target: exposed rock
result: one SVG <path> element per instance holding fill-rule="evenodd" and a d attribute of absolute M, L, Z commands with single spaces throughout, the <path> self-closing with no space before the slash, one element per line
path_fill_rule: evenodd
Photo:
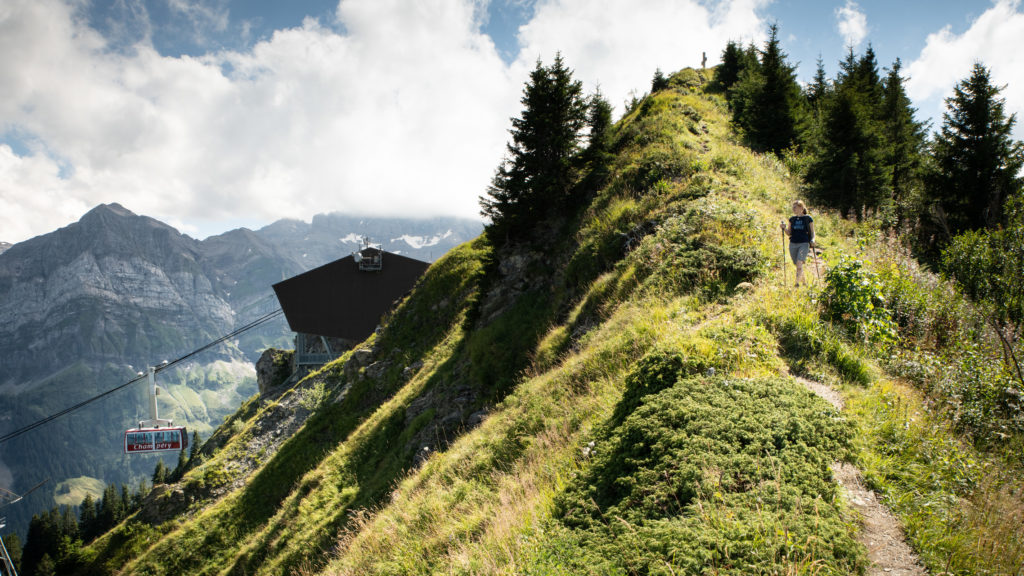
<path fill-rule="evenodd" d="M 366 367 L 364 373 L 366 377 L 376 379 L 381 378 L 390 367 L 390 363 L 385 361 L 378 361 Z"/>
<path fill-rule="evenodd" d="M 187 502 L 184 490 L 176 485 L 156 484 L 143 500 L 138 516 L 139 520 L 153 525 L 157 525 L 172 517 L 179 515 L 187 509 Z"/>
<path fill-rule="evenodd" d="M 754 289 L 754 285 L 749 282 L 742 282 L 737 284 L 735 288 L 736 292 L 746 292 L 750 291 Z"/>
<path fill-rule="evenodd" d="M 423 362 L 418 360 L 412 364 L 404 368 L 402 372 L 402 377 L 405 379 L 409 379 L 420 370 L 423 366 Z"/>
<path fill-rule="evenodd" d="M 275 389 L 286 381 L 292 373 L 293 369 L 294 351 L 287 351 L 271 348 L 267 348 L 256 363 L 257 384 L 261 397 L 266 397 Z"/>
<path fill-rule="evenodd" d="M 358 368 L 368 366 L 372 361 L 374 354 L 373 350 L 365 348 L 361 348 L 354 351 L 349 362 Z"/>

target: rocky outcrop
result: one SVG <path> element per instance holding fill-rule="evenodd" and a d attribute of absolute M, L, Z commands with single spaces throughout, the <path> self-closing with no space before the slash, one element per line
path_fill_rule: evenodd
<path fill-rule="evenodd" d="M 274 393 L 279 387 L 285 383 L 294 371 L 294 351 L 286 351 L 268 347 L 261 355 L 255 366 L 256 370 L 258 388 L 261 397 L 266 397 Z"/>

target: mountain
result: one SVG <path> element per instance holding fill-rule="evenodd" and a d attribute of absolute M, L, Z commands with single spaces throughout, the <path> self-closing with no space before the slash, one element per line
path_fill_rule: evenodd
<path fill-rule="evenodd" d="M 723 557 L 723 573 L 784 573 L 790 565 L 777 551 L 794 547 L 802 565 L 839 574 L 863 569 L 853 531 L 843 519 L 828 468 L 845 450 L 847 430 L 830 407 L 781 373 L 780 345 L 756 317 L 760 299 L 745 295 L 752 285 L 765 287 L 777 244 L 761 241 L 761 230 L 774 231 L 774 206 L 794 190 L 783 167 L 735 144 L 721 97 L 705 94 L 702 73 L 687 69 L 670 78 L 672 88 L 647 97 L 615 127 L 608 184 L 589 190 L 578 211 L 545 221 L 541 241 L 492 245 L 485 235 L 457 247 L 433 264 L 416 288 L 389 317 L 379 333 L 336 361 L 285 390 L 270 386 L 216 431 L 179 481 L 158 487 L 123 524 L 86 546 L 68 566 L 68 573 L 321 574 L 478 573 L 482 574 L 699 573 L 702 560 Z M 815 549 L 816 533 L 829 540 Z"/>
<path fill-rule="evenodd" d="M 10 243 L 0 241 L 0 254 L 1 254 L 12 246 Z"/>
<path fill-rule="evenodd" d="M 702 70 L 686 69 L 658 82 L 663 87 L 637 101 L 612 128 L 607 164 L 596 154 L 581 168 L 573 202 L 551 210 L 525 240 L 495 242 L 486 234 L 456 247 L 435 262 L 371 338 L 298 383 L 284 378 L 289 351 L 269 350 L 259 362 L 260 392 L 224 421 L 174 477 L 108 515 L 101 530 L 55 511 L 35 520 L 22 567 L 32 576 L 46 553 L 60 574 L 269 574 L 378 575 L 409 574 L 1013 574 L 1024 559 L 1019 537 L 1024 499 L 1020 390 L 982 311 L 878 232 L 879 222 L 854 223 L 829 210 L 813 210 L 817 242 L 812 286 L 793 287 L 779 220 L 802 189 L 799 157 L 756 154 L 734 133 L 725 97 Z"/>
<path fill-rule="evenodd" d="M 319 215 L 310 223 L 281 220 L 259 230 L 239 229 L 198 241 L 152 218 L 135 214 L 117 204 L 99 205 L 70 226 L 14 245 L 0 254 L 0 433 L 15 429 L 124 382 L 149 365 L 180 356 L 276 308 L 270 285 L 352 252 L 360 235 L 386 239 L 403 235 L 437 238 L 431 246 L 417 249 L 392 243 L 414 255 L 438 254 L 477 233 L 479 222 L 441 218 L 430 221 L 344 218 L 338 215 Z M 126 458 L 120 454 L 119 433 L 148 412 L 143 386 L 137 385 L 29 434 L 0 445 L 0 486 L 19 491 L 49 477 L 51 484 L 6 513 L 12 526 L 23 531 L 31 514 L 51 507 L 57 485 L 71 478 L 87 478 L 135 484 L 153 471 L 154 456 Z M 205 436 L 257 389 L 253 364 L 266 346 L 290 346 L 291 333 L 282 319 L 278 319 L 193 359 L 187 366 L 161 374 L 161 386 L 170 393 L 161 399 L 159 411 Z"/>

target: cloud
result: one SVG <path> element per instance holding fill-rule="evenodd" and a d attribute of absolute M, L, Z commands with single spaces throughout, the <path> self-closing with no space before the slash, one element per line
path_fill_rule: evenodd
<path fill-rule="evenodd" d="M 0 240 L 19 241 L 70 223 L 96 203 L 119 202 L 131 210 L 207 233 L 222 231 L 227 222 L 303 218 L 327 211 L 393 216 L 477 215 L 478 202 L 504 152 L 511 117 L 519 114 L 522 85 L 538 57 L 549 63 L 558 49 L 590 90 L 599 83 L 611 101 L 619 105 L 633 89 L 646 92 L 655 67 L 667 71 L 700 64 L 701 51 L 715 64 L 727 39 L 761 39 L 764 27 L 757 12 L 768 0 L 726 0 L 709 9 L 696 0 L 652 0 L 642 3 L 583 0 L 541 0 L 519 31 L 521 54 L 510 64 L 503 62 L 481 27 L 481 0 L 342 0 L 331 23 L 311 19 L 242 50 L 225 50 L 198 56 L 167 57 L 156 51 L 147 34 L 126 49 L 88 26 L 79 1 L 5 0 L 0 10 L 0 168 Z M 174 1 L 173 6 L 214 27 L 221 25 L 219 3 Z M 13 136 L 34 144 L 26 151 L 1 144 Z"/>
<path fill-rule="evenodd" d="M 847 0 L 846 4 L 835 11 L 837 22 L 837 27 L 844 40 L 845 45 L 855 47 L 861 44 L 867 36 L 868 32 L 868 28 L 866 15 L 861 11 L 859 5 L 852 0 Z"/>
<path fill-rule="evenodd" d="M 928 36 L 922 53 L 906 67 L 909 78 L 907 85 L 908 95 L 916 102 L 921 102 L 922 111 L 939 119 L 945 110 L 943 99 L 951 95 L 955 84 L 968 77 L 974 63 L 980 61 L 990 69 L 993 82 L 998 86 L 1007 85 L 1000 95 L 1006 99 L 1006 114 L 1016 113 L 1018 118 L 1014 136 L 1020 139 L 1022 130 L 1020 123 L 1024 116 L 1024 53 L 1014 48 L 1024 36 L 1024 17 L 1019 0 L 1000 0 L 974 20 L 966 31 L 957 36 L 949 25 Z"/>
<path fill-rule="evenodd" d="M 765 36 L 764 23 L 756 12 L 768 2 L 757 0 L 740 0 L 718 3 L 714 10 L 699 1 L 649 0 L 643 2 L 624 2 L 613 0 L 541 0 L 536 4 L 534 17 L 519 29 L 521 51 L 517 66 L 531 68 L 539 57 L 549 64 L 556 51 L 560 51 L 568 64 L 591 90 L 599 83 L 602 91 L 618 109 L 632 90 L 640 94 L 650 89 L 650 80 L 657 67 L 667 72 L 690 66 L 700 68 L 702 53 L 707 53 L 709 66 L 716 64 L 727 40 L 762 40 Z"/>

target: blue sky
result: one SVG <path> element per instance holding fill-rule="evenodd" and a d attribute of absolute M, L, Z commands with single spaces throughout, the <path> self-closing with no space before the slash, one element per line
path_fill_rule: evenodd
<path fill-rule="evenodd" d="M 812 75 L 819 55 L 831 77 L 851 45 L 859 54 L 871 43 L 883 68 L 900 56 L 920 118 L 940 123 L 944 98 L 978 59 L 991 67 L 1011 112 L 1024 112 L 1024 60 L 1015 49 L 1024 32 L 1022 0 L 973 1 L 621 0 L 153 0 L 0 0 L 0 240 L 17 242 L 67 224 L 98 203 L 115 201 L 201 238 L 241 225 L 257 227 L 280 217 L 308 219 L 315 213 L 333 211 L 379 215 L 477 215 L 477 203 L 502 155 L 510 117 L 518 114 L 521 85 L 538 57 L 548 61 L 560 50 L 590 91 L 598 85 L 616 106 L 647 89 L 655 67 L 667 71 L 698 65 L 703 51 L 714 65 L 727 39 L 761 42 L 770 23 L 778 23 L 784 47 L 804 82 Z"/>

